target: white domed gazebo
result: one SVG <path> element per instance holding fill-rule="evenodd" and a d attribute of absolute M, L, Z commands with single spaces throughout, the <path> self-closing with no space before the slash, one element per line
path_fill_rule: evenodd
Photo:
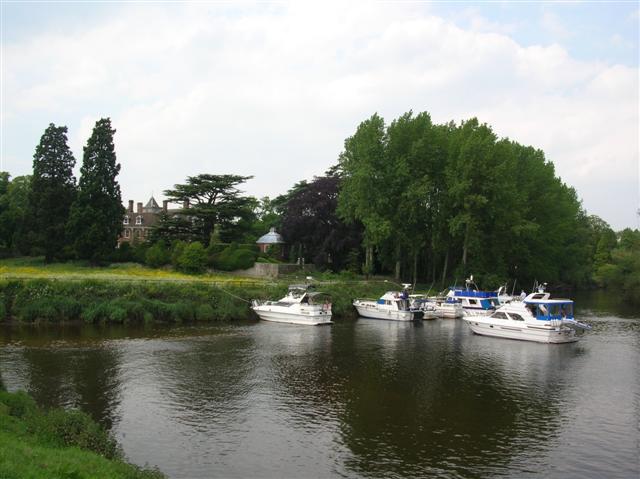
<path fill-rule="evenodd" d="M 259 238 L 256 242 L 261 252 L 266 253 L 272 245 L 283 244 L 285 243 L 281 235 L 272 227 L 268 233 Z"/>

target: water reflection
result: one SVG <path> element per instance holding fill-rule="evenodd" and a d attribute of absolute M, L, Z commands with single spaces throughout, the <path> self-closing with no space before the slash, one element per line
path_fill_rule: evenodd
<path fill-rule="evenodd" d="M 640 359 L 640 321 L 585 313 L 595 331 L 578 344 L 548 345 L 473 336 L 462 321 L 442 320 L 407 323 L 374 320 L 338 321 L 331 327 L 303 327 L 262 322 L 176 328 L 106 328 L 69 330 L 5 329 L 0 354 L 0 377 L 10 389 L 26 388 L 43 404 L 81 407 L 112 427 L 133 462 L 155 464 L 172 477 L 422 477 L 433 475 L 452 477 L 489 477 L 493 476 L 632 477 L 637 474 L 637 421 L 640 380 L 632 366 Z"/>

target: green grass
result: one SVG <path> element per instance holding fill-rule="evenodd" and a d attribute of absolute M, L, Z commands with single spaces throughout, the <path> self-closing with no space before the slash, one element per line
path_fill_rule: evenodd
<path fill-rule="evenodd" d="M 192 275 L 182 273 L 168 269 L 154 269 L 135 263 L 116 263 L 103 267 L 97 267 L 81 261 L 71 261 L 63 263 L 57 263 L 45 264 L 43 257 L 20 257 L 0 260 L 0 277 L 8 279 L 19 278 L 68 279 L 98 279 L 121 280 L 150 280 L 163 281 L 214 282 L 255 283 L 261 281 L 256 279 L 235 276 L 223 273 Z"/>
<path fill-rule="evenodd" d="M 45 411 L 37 407 L 31 398 L 23 392 L 11 393 L 0 391 L 0 479 L 97 478 L 159 479 L 165 477 L 156 470 L 146 470 L 124 462 L 119 447 L 109 435 L 86 415 L 78 411 L 51 410 Z"/>
<path fill-rule="evenodd" d="M 96 267 L 80 262 L 45 264 L 41 258 L 16 258 L 0 260 L 0 319 L 11 318 L 27 322 L 42 321 L 81 320 L 92 323 L 101 322 L 121 323 L 159 321 L 180 323 L 194 321 L 209 321 L 254 318 L 248 304 L 250 299 L 278 299 L 284 295 L 289 284 L 304 282 L 306 273 L 286 276 L 277 281 L 234 276 L 226 273 L 188 275 L 168 270 L 152 269 L 133 263 L 117 264 L 106 267 Z M 384 291 L 397 289 L 398 285 L 378 279 L 367 282 L 352 274 L 344 273 L 339 274 L 317 273 L 314 277 L 320 290 L 332 295 L 334 317 L 354 317 L 356 313 L 351 300 L 360 297 L 379 297 Z"/>

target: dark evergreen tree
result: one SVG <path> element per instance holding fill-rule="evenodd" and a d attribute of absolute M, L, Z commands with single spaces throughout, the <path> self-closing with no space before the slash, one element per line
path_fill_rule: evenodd
<path fill-rule="evenodd" d="M 33 252 L 44 253 L 46 263 L 61 256 L 67 241 L 65 227 L 76 191 L 76 182 L 72 171 L 75 164 L 75 159 L 67 144 L 67 127 L 50 124 L 44 132 L 36 149 L 33 159 L 33 173 L 29 195 L 26 220 L 27 234 Z"/>
<path fill-rule="evenodd" d="M 96 263 L 104 262 L 113 252 L 116 246 L 118 237 L 122 229 L 122 220 L 125 212 L 121 202 L 120 187 L 116 179 L 121 167 L 116 161 L 113 139 L 115 131 L 111 126 L 110 118 L 97 121 L 84 152 L 77 197 L 72 206 L 69 222 L 69 230 L 73 236 L 73 244 L 76 255 L 80 258 Z"/>

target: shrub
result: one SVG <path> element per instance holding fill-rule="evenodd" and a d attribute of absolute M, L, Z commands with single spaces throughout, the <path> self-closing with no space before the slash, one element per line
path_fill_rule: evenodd
<path fill-rule="evenodd" d="M 74 298 L 63 296 L 43 296 L 24 303 L 16 310 L 16 315 L 18 319 L 28 321 L 45 320 L 49 321 L 68 320 L 77 319 L 81 314 L 81 306 Z"/>
<path fill-rule="evenodd" d="M 178 265 L 179 269 L 185 272 L 194 274 L 203 272 L 205 270 L 207 262 L 207 254 L 202 244 L 198 242 L 194 242 L 186 246 L 178 259 Z"/>
<path fill-rule="evenodd" d="M 115 249 L 110 258 L 112 262 L 117 263 L 133 262 L 135 258 L 134 257 L 133 250 L 128 242 L 124 242 L 116 249 Z"/>
<path fill-rule="evenodd" d="M 187 245 L 184 241 L 177 240 L 172 243 L 171 248 L 171 263 L 174 268 L 179 268 L 179 259 Z"/>
<path fill-rule="evenodd" d="M 196 310 L 196 315 L 195 313 L 196 320 L 201 321 L 209 321 L 215 319 L 215 312 L 212 306 L 208 304 L 201 304 Z"/>
<path fill-rule="evenodd" d="M 122 452 L 116 441 L 98 424 L 92 420 L 90 416 L 78 410 L 67 411 L 62 409 L 54 409 L 44 414 L 40 415 L 33 421 L 32 428 L 37 434 L 47 437 L 50 441 L 61 446 L 73 446 L 93 451 L 109 459 L 122 458 Z"/>
<path fill-rule="evenodd" d="M 170 253 L 165 246 L 163 242 L 157 242 L 148 249 L 145 254 L 145 264 L 153 268 L 157 268 L 170 263 L 171 259 Z"/>
<path fill-rule="evenodd" d="M 214 268 L 224 271 L 231 271 L 251 268 L 255 262 L 258 255 L 257 251 L 255 249 L 248 247 L 240 247 L 236 244 L 232 244 L 214 257 Z"/>
<path fill-rule="evenodd" d="M 0 404 L 5 405 L 9 415 L 20 418 L 33 413 L 38 410 L 35 402 L 25 391 L 19 391 L 15 393 L 11 393 L 4 391 L 0 391 Z"/>
<path fill-rule="evenodd" d="M 128 317 L 127 310 L 121 302 L 117 300 L 111 301 L 90 304 L 82 313 L 82 317 L 85 322 L 91 323 L 101 321 L 122 323 L 126 321 Z"/>

